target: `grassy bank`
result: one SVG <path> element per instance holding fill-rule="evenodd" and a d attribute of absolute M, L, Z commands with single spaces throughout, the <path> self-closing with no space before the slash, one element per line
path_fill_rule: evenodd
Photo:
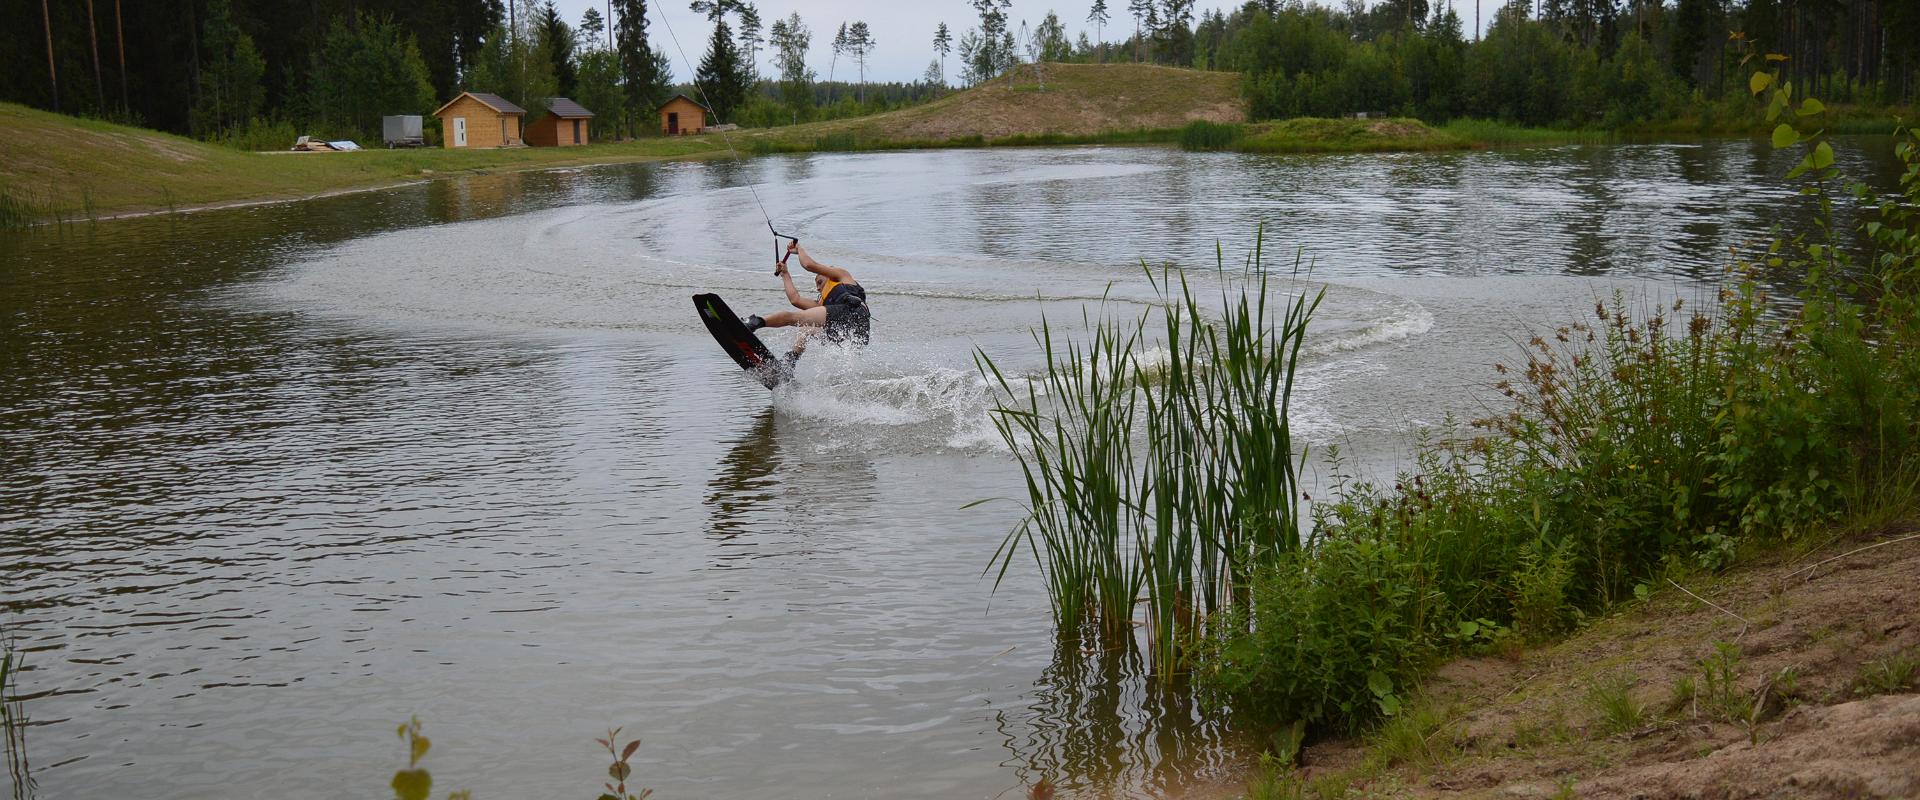
<path fill-rule="evenodd" d="M 441 149 L 344 153 L 248 153 L 158 132 L 0 103 L 0 224 L 166 210 L 227 203 L 299 198 L 455 174 L 726 154 L 729 139 L 716 135 L 651 139 L 571 148 L 457 151 Z M 1175 141 L 1179 126 L 1193 120 L 1239 121 L 1244 115 L 1235 74 L 1128 64 L 1093 65 L 1026 65 L 997 80 L 920 106 L 867 117 L 732 133 L 729 140 L 742 151 L 763 153 L 994 146 L 1161 143 Z"/>
<path fill-rule="evenodd" d="M 1180 130 L 1181 146 L 1191 150 L 1228 150 L 1252 153 L 1413 152 L 1491 148 L 1503 146 L 1609 142 L 1613 137 L 1604 131 L 1530 128 L 1483 120 L 1456 120 L 1438 128 L 1411 118 L 1361 120 L 1346 119 L 1298 118 L 1280 121 L 1244 125 L 1195 122 Z"/>
<path fill-rule="evenodd" d="M 722 151 L 722 142 L 712 137 L 663 138 L 572 148 L 530 148 L 506 150 L 369 150 L 352 153 L 248 153 L 149 130 L 53 114 L 10 104 L 0 106 L 0 206 L 0 214 L 17 220 L 101 216 L 222 203 L 297 198 L 452 174 L 696 156 Z"/>

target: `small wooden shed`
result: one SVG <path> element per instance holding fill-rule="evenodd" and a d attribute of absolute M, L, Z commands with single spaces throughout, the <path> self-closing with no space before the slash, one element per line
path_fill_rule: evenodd
<path fill-rule="evenodd" d="M 526 110 L 496 95 L 482 92 L 463 92 L 433 114 L 442 121 L 443 142 L 444 148 L 497 148 L 523 145 L 522 121 Z"/>
<path fill-rule="evenodd" d="M 658 107 L 662 133 L 669 135 L 696 134 L 707 128 L 706 119 L 710 111 L 707 107 L 689 98 L 684 94 L 678 94 Z"/>
<path fill-rule="evenodd" d="M 536 120 L 528 127 L 526 139 L 529 145 L 545 147 L 562 147 L 586 144 L 589 140 L 589 121 L 596 115 L 568 98 L 548 98 L 549 113 Z"/>

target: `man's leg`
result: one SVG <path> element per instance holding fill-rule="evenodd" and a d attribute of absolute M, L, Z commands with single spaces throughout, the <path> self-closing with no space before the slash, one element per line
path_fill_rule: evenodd
<path fill-rule="evenodd" d="M 800 326 L 824 328 L 827 322 L 827 310 L 823 305 L 810 309 L 772 312 L 762 317 L 757 315 L 748 317 L 744 322 L 750 331 L 757 330 L 763 327 L 774 328 Z"/>

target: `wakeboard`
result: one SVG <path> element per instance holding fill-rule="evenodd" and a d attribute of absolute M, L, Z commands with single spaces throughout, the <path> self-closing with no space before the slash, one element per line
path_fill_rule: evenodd
<path fill-rule="evenodd" d="M 693 296 L 693 302 L 703 322 L 715 339 L 735 362 L 769 389 L 775 388 L 792 378 L 793 370 L 786 361 L 774 355 L 725 303 L 717 294 L 701 294 Z"/>

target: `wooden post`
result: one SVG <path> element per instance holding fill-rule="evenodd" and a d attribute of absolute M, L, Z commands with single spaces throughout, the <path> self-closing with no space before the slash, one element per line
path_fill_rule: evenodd
<path fill-rule="evenodd" d="M 48 6 L 48 0 L 42 0 L 43 10 L 43 23 L 45 27 L 50 79 L 52 90 L 52 110 L 57 113 L 60 111 L 59 95 L 53 43 L 51 32 L 50 12 Z"/>

